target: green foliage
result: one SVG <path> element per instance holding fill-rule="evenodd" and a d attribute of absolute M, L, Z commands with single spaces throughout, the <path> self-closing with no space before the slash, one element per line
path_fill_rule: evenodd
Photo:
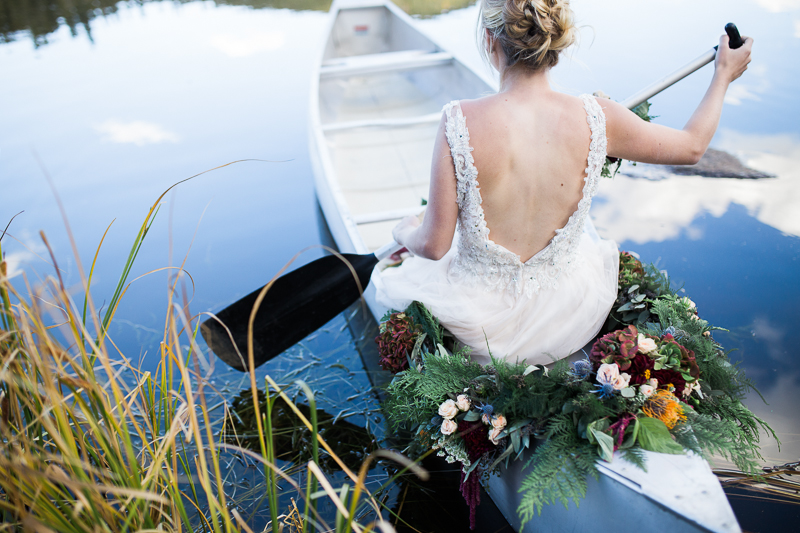
<path fill-rule="evenodd" d="M 655 452 L 669 454 L 681 454 L 684 450 L 682 446 L 674 441 L 667 426 L 660 420 L 646 416 L 642 416 L 639 420 L 639 428 L 638 443 L 643 449 Z"/>
<path fill-rule="evenodd" d="M 540 513 L 545 505 L 560 502 L 568 509 L 570 499 L 577 506 L 586 494 L 588 476 L 599 478 L 595 464 L 597 458 L 593 445 L 579 439 L 574 432 L 574 426 L 568 416 L 558 415 L 552 419 L 548 425 L 549 439 L 537 447 L 525 467 L 529 470 L 519 490 L 523 495 L 520 505 L 517 511 L 522 520 L 522 526 Z"/>

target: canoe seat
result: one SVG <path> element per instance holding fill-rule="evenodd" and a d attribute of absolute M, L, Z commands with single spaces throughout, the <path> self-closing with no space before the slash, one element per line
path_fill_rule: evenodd
<path fill-rule="evenodd" d="M 352 216 L 357 225 L 368 224 L 395 220 L 399 220 L 408 216 L 418 216 L 423 209 L 422 205 L 412 208 L 400 209 Z"/>
<path fill-rule="evenodd" d="M 350 76 L 407 70 L 444 65 L 453 61 L 452 54 L 444 52 L 431 52 L 427 50 L 406 50 L 400 51 L 329 59 L 323 62 L 320 72 L 320 79 L 336 77 Z"/>
<path fill-rule="evenodd" d="M 350 129 L 370 127 L 382 127 L 386 128 L 408 126 L 438 123 L 441 119 L 443 113 L 440 112 L 411 117 L 392 118 L 336 122 L 322 125 L 322 130 L 326 132 L 338 131 Z"/>

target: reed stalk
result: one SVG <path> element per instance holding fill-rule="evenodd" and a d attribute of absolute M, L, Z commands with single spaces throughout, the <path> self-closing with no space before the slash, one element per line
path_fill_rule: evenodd
<path fill-rule="evenodd" d="M 169 300 L 155 373 L 143 372 L 122 355 L 112 357 L 107 346 L 115 346 L 108 329 L 130 284 L 128 280 L 142 243 L 150 230 L 162 195 L 149 211 L 136 237 L 104 317 L 96 313 L 89 290 L 96 269 L 99 247 L 84 285 L 83 305 L 78 306 L 60 276 L 55 256 L 51 255 L 56 274 L 35 289 L 24 279 L 24 291 L 10 282 L 0 247 L 0 516 L 6 529 L 69 532 L 146 530 L 235 532 L 252 530 L 236 507 L 243 503 L 226 493 L 224 457 L 236 454 L 264 467 L 264 486 L 270 511 L 270 532 L 288 528 L 309 533 L 326 526 L 316 509 L 319 482 L 339 513 L 337 532 L 389 531 L 381 518 L 381 507 L 364 486 L 366 466 L 355 476 L 319 434 L 314 394 L 305 383 L 299 383 L 311 406 L 311 420 L 306 419 L 273 378 L 266 376 L 267 406 L 263 416 L 259 411 L 255 372 L 250 377 L 259 436 L 260 454 L 226 443 L 232 424 L 226 398 L 217 398 L 226 405 L 221 416 L 209 408 L 209 394 L 216 394 L 207 383 L 214 369 L 197 341 L 198 319 L 188 315 L 188 306 L 174 303 L 179 273 L 169 287 Z M 275 401 L 285 401 L 312 434 L 312 459 L 305 468 L 306 482 L 304 489 L 276 464 L 272 411 Z M 353 483 L 352 488 L 334 489 L 319 468 L 320 445 Z M 290 520 L 280 513 L 290 493 L 280 494 L 279 482 L 295 489 L 304 509 L 302 517 L 292 499 L 294 517 Z M 362 505 L 368 505 L 377 520 L 363 526 L 354 517 Z"/>

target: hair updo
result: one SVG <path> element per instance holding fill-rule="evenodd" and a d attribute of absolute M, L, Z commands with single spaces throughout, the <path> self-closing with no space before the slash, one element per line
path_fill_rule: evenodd
<path fill-rule="evenodd" d="M 569 5 L 569 0 L 481 0 L 481 26 L 489 31 L 494 40 L 499 41 L 506 57 L 508 68 L 519 63 L 532 70 L 556 66 L 561 51 L 567 48 L 576 41 L 576 29 L 573 22 L 573 13 Z M 486 52 L 486 46 L 481 48 Z"/>

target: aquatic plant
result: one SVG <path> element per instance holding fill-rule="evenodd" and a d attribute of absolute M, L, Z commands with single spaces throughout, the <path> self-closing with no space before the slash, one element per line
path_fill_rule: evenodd
<path fill-rule="evenodd" d="M 117 347 L 108 331 L 120 302 L 129 289 L 128 274 L 157 211 L 162 195 L 150 210 L 133 245 L 105 316 L 100 316 L 89 293 L 97 255 L 87 278 L 82 275 L 82 310 L 74 300 L 74 290 L 66 286 L 51 250 L 55 276 L 48 276 L 39 288 L 26 283 L 26 294 L 10 283 L 0 246 L 0 519 L 10 530 L 71 531 L 252 531 L 242 496 L 228 490 L 232 479 L 231 465 L 235 460 L 263 468 L 263 479 L 246 496 L 250 502 L 264 501 L 253 496 L 261 492 L 269 503 L 270 520 L 263 531 L 394 531 L 381 516 L 382 507 L 365 488 L 365 476 L 370 464 L 382 456 L 424 476 L 422 469 L 394 452 L 376 450 L 364 459 L 356 474 L 320 436 L 312 390 L 300 383 L 311 409 L 303 413 L 270 376 L 265 377 L 266 402 L 252 401 L 258 433 L 253 450 L 230 443 L 234 428 L 228 403 L 208 382 L 215 366 L 197 342 L 198 320 L 189 314 L 188 307 L 175 302 L 180 273 L 171 279 L 158 365 L 154 372 L 141 371 Z M 308 429 L 312 447 L 307 463 L 300 468 L 305 478 L 305 487 L 279 467 L 273 414 L 279 401 Z M 320 466 L 320 446 L 351 482 L 335 489 Z M 317 501 L 328 500 L 335 510 L 330 525 L 315 506 Z M 279 491 L 278 481 L 294 489 L 290 504 Z M 255 374 L 250 373 L 252 400 L 258 398 Z"/>

